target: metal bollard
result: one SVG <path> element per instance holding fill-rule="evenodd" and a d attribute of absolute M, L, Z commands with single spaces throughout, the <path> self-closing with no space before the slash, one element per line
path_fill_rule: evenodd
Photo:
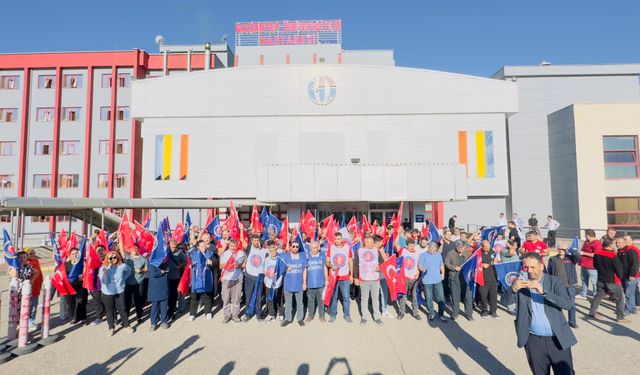
<path fill-rule="evenodd" d="M 30 281 L 25 280 L 21 290 L 22 294 L 21 298 L 20 319 L 18 341 L 18 347 L 11 352 L 11 354 L 19 356 L 25 354 L 30 353 L 37 348 L 37 344 L 28 344 L 29 332 L 29 323 L 30 307 L 32 287 Z"/>
<path fill-rule="evenodd" d="M 48 345 L 57 341 L 59 337 L 56 335 L 49 335 L 50 323 L 49 325 L 50 319 L 51 291 L 52 286 L 51 279 L 48 275 L 44 282 L 44 288 L 42 310 L 42 314 L 41 335 L 42 339 L 38 341 L 38 345 L 44 346 Z"/>

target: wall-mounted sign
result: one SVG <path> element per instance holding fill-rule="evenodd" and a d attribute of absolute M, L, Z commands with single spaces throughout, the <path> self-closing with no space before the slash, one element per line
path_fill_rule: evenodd
<path fill-rule="evenodd" d="M 341 44 L 341 20 L 312 20 L 308 21 L 277 21 L 255 22 L 238 22 L 235 27 L 236 33 L 236 47 L 251 46 L 297 45 L 334 44 Z"/>
<path fill-rule="evenodd" d="M 322 106 L 330 104 L 334 100 L 336 96 L 336 87 L 335 83 L 331 77 L 327 76 L 318 76 L 311 80 L 308 85 L 308 95 L 311 101 L 316 104 Z"/>
<path fill-rule="evenodd" d="M 415 222 L 420 223 L 424 222 L 424 215 L 418 214 L 416 215 L 415 216 Z"/>

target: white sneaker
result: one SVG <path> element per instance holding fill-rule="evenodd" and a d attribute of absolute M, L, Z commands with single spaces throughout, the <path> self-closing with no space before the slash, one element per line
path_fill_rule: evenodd
<path fill-rule="evenodd" d="M 205 318 L 208 320 L 211 320 L 212 318 L 212 314 L 205 314 Z"/>
<path fill-rule="evenodd" d="M 188 319 L 189 323 L 190 322 L 194 321 L 196 317 L 192 315 L 190 315 Z"/>

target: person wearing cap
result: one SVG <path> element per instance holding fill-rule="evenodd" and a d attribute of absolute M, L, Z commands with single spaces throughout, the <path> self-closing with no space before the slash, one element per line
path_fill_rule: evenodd
<path fill-rule="evenodd" d="M 569 288 L 571 298 L 573 303 L 573 307 L 569 309 L 568 316 L 568 324 L 573 328 L 578 328 L 576 320 L 576 310 L 575 301 L 577 278 L 576 264 L 578 263 L 580 257 L 577 251 L 569 251 L 567 244 L 563 242 L 557 246 L 558 254 L 549 258 L 546 272 L 551 275 L 556 276 L 563 281 L 565 287 Z"/>
<path fill-rule="evenodd" d="M 448 271 L 448 282 L 451 293 L 452 309 L 451 319 L 454 320 L 458 317 L 460 309 L 460 302 L 462 296 L 463 298 L 466 319 L 472 322 L 473 318 L 473 304 L 471 291 L 465 280 L 461 272 L 461 267 L 470 255 L 466 250 L 466 243 L 461 240 L 455 241 L 455 250 L 448 253 L 444 261 L 445 267 Z"/>

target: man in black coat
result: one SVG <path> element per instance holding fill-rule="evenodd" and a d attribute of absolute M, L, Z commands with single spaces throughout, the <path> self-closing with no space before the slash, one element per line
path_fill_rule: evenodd
<path fill-rule="evenodd" d="M 524 347 L 532 374 L 549 374 L 552 367 L 555 374 L 574 374 L 571 349 L 577 342 L 568 324 L 562 311 L 572 309 L 574 302 L 568 290 L 560 278 L 543 273 L 544 265 L 539 254 L 535 253 L 526 253 L 523 258 L 523 267 L 527 274 L 516 281 L 512 285 L 513 291 L 517 293 L 517 305 L 515 325 L 517 337 L 517 347 Z"/>

